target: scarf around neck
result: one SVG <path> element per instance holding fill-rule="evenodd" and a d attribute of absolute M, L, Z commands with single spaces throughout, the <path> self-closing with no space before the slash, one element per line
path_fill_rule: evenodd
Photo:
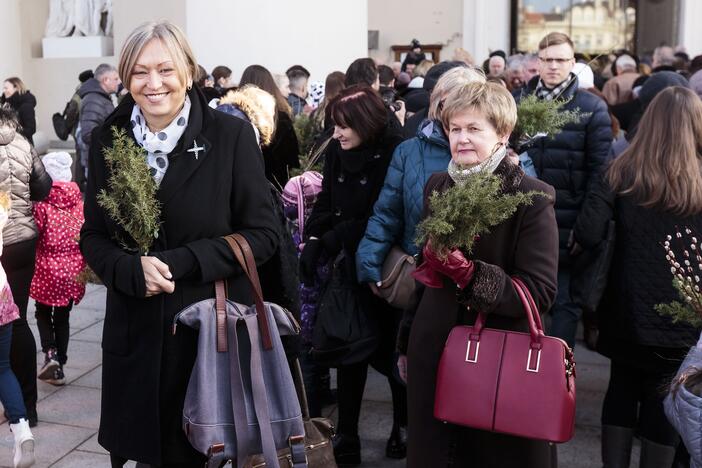
<path fill-rule="evenodd" d="M 131 122 L 132 130 L 138 144 L 147 151 L 147 163 L 150 169 L 151 174 L 158 187 L 164 177 L 169 166 L 169 161 L 168 156 L 173 150 L 187 127 L 191 105 L 190 98 L 186 96 L 183 107 L 179 113 L 166 128 L 154 133 L 149 130 L 141 110 L 137 104 L 134 105 L 131 116 Z"/>
<path fill-rule="evenodd" d="M 471 167 L 462 167 L 455 163 L 452 159 L 449 163 L 447 171 L 452 180 L 457 184 L 464 184 L 471 176 L 480 172 L 493 173 L 495 170 L 503 160 L 507 152 L 505 146 L 502 146 L 484 161 Z"/>
<path fill-rule="evenodd" d="M 568 78 L 558 85 L 551 89 L 546 87 L 546 86 L 540 78 L 539 80 L 536 89 L 535 93 L 539 99 L 548 101 L 556 99 L 560 97 L 563 93 L 577 77 L 571 72 Z"/>

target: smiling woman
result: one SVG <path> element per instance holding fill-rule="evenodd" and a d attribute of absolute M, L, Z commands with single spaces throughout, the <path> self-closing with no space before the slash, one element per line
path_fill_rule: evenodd
<path fill-rule="evenodd" d="M 129 93 L 94 135 L 90 150 L 88 180 L 85 204 L 85 223 L 81 232 L 81 248 L 86 261 L 108 288 L 103 340 L 103 383 L 99 443 L 111 453 L 112 466 L 121 466 L 129 459 L 157 467 L 203 467 L 205 457 L 190 446 L 181 427 L 182 409 L 188 381 L 196 355 L 197 333 L 183 326 L 175 336 L 168 332 L 175 314 L 190 304 L 214 297 L 214 281 L 227 279 L 228 298 L 248 304 L 249 287 L 222 237 L 237 232 L 246 237 L 258 264 L 265 262 L 277 249 L 277 223 L 272 206 L 259 146 L 252 127 L 244 121 L 209 108 L 199 88 L 192 86 L 197 63 L 181 29 L 167 21 L 142 24 L 126 40 L 120 56 L 119 73 Z M 144 151 L 144 165 L 133 170 L 149 170 L 158 188 L 156 197 L 161 206 L 160 226 L 149 253 L 144 256 L 124 246 L 131 242 L 119 220 L 111 219 L 95 199 L 102 190 L 120 192 L 109 184 L 110 175 L 102 151 L 114 145 L 112 128 L 123 129 Z"/>

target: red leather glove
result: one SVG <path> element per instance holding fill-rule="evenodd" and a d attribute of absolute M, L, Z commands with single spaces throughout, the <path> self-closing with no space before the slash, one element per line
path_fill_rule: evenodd
<path fill-rule="evenodd" d="M 416 268 L 412 275 L 414 279 L 422 283 L 428 287 L 431 288 L 439 289 L 443 287 L 443 279 L 441 275 L 436 271 L 425 261 L 420 265 L 420 266 Z"/>
<path fill-rule="evenodd" d="M 448 253 L 447 257 L 444 259 L 439 258 L 435 252 L 431 248 L 428 242 L 423 251 L 424 264 L 433 270 L 446 276 L 452 280 L 460 289 L 464 289 L 470 282 L 473 276 L 475 269 L 473 261 L 467 259 L 459 249 L 455 249 Z"/>

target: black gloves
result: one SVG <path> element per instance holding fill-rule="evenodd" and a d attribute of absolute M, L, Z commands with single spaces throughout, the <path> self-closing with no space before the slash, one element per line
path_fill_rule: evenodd
<path fill-rule="evenodd" d="M 318 239 L 311 239 L 306 243 L 299 259 L 299 267 L 300 279 L 302 283 L 308 286 L 313 285 L 319 259 L 324 251 L 324 244 Z"/>

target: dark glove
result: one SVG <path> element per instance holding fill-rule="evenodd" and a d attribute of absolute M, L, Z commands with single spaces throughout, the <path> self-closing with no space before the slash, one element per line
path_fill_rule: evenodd
<path fill-rule="evenodd" d="M 423 250 L 423 256 L 424 262 L 421 266 L 426 266 L 426 270 L 433 270 L 433 272 L 441 274 L 451 279 L 460 289 L 464 289 L 470 282 L 473 276 L 475 269 L 473 261 L 466 259 L 462 252 L 458 249 L 454 249 L 447 254 L 446 258 L 441 258 L 433 251 L 429 241 Z M 430 287 L 437 287 L 426 283 L 423 283 Z"/>
<path fill-rule="evenodd" d="M 300 279 L 302 283 L 308 286 L 312 286 L 313 285 L 319 259 L 324 251 L 324 247 L 322 243 L 319 239 L 310 239 L 305 245 L 299 259 L 299 267 Z"/>

